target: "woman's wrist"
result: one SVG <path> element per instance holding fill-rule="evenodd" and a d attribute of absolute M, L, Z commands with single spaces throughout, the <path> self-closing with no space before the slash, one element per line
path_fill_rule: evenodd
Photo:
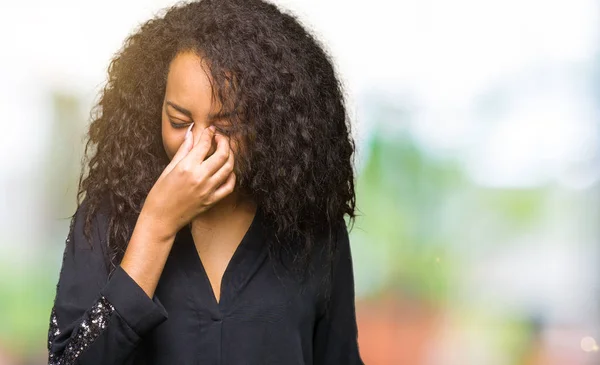
<path fill-rule="evenodd" d="M 143 232 L 144 236 L 149 236 L 153 242 L 167 244 L 172 243 L 178 231 L 177 227 L 169 221 L 149 212 L 142 210 L 135 225 L 134 231 Z"/>
<path fill-rule="evenodd" d="M 120 265 L 146 293 L 150 297 L 152 297 L 157 284 L 174 241 L 175 235 L 164 229 L 162 225 L 140 215 Z"/>

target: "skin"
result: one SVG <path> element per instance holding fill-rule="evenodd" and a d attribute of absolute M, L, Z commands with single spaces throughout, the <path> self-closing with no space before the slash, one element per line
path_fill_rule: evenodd
<path fill-rule="evenodd" d="M 210 118 L 220 106 L 211 96 L 210 77 L 205 68 L 206 64 L 195 53 L 183 52 L 175 57 L 170 65 L 162 110 L 161 133 L 165 152 L 171 161 L 148 194 L 120 266 L 141 286 L 148 296 L 152 297 L 177 232 L 185 225 L 189 223 L 196 248 L 211 284 L 215 300 L 219 301 L 222 276 L 232 256 L 249 227 L 256 212 L 256 204 L 235 191 L 235 175 L 233 171 L 233 149 L 238 148 L 227 137 L 215 132 L 211 125 L 228 122 L 226 120 Z"/>

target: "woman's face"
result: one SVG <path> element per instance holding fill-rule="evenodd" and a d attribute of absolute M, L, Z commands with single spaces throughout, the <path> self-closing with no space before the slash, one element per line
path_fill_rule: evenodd
<path fill-rule="evenodd" d="M 223 119 L 216 119 L 211 116 L 218 111 L 221 104 L 212 100 L 212 96 L 210 80 L 207 74 L 208 67 L 199 56 L 191 52 L 181 52 L 171 62 L 168 74 L 165 95 L 162 108 L 162 138 L 164 149 L 170 161 L 183 142 L 186 131 L 192 122 L 195 122 L 192 131 L 196 141 L 204 129 L 215 123 L 224 123 Z"/>

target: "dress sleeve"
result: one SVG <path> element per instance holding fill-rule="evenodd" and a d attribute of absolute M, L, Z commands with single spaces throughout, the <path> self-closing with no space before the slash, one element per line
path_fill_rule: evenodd
<path fill-rule="evenodd" d="M 314 352 L 314 365 L 364 365 L 359 353 L 358 342 L 358 336 L 355 307 L 355 294 L 353 268 L 348 233 L 345 225 L 342 221 L 341 227 L 337 232 L 337 249 L 334 260 L 329 292 L 329 300 L 326 304 L 315 324 L 313 344 Z"/>
<path fill-rule="evenodd" d="M 82 232 L 87 201 L 84 200 L 71 219 L 69 232 L 67 237 L 53 306 L 51 310 L 48 337 L 48 365 L 131 364 L 137 347 L 144 335 L 167 319 L 167 313 L 156 297 L 151 299 L 119 265 L 109 275 L 106 250 L 102 243 L 106 241 L 106 226 L 97 214 L 93 220 L 91 245 Z"/>

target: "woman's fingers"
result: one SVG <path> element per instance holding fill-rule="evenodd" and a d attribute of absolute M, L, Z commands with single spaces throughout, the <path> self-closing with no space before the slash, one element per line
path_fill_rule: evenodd
<path fill-rule="evenodd" d="M 194 137 L 191 129 L 195 123 L 192 123 L 186 132 L 184 139 L 182 143 L 174 156 L 163 172 L 163 175 L 170 173 L 173 169 L 189 152 L 192 149 Z"/>
<path fill-rule="evenodd" d="M 231 152 L 231 150 L 228 138 L 220 134 L 215 134 L 214 138 L 217 144 L 216 149 L 213 154 L 208 157 L 202 164 L 202 168 L 207 175 L 210 176 L 214 175 L 220 168 L 228 162 Z"/>
<path fill-rule="evenodd" d="M 189 160 L 189 163 L 195 166 L 202 164 L 211 147 L 213 138 L 215 134 L 215 129 L 213 125 L 211 127 L 204 129 L 199 138 L 197 142 L 186 156 L 186 160 Z"/>
<path fill-rule="evenodd" d="M 213 204 L 217 202 L 233 192 L 235 185 L 236 180 L 236 176 L 234 172 L 231 172 L 228 177 L 226 181 L 214 191 L 211 197 Z"/>
<path fill-rule="evenodd" d="M 192 130 L 194 124 L 193 122 L 187 130 L 183 141 L 178 150 L 170 162 L 175 165 L 187 155 L 193 146 L 193 142 L 194 138 Z"/>
<path fill-rule="evenodd" d="M 212 205 L 233 191 L 236 177 L 233 172 L 234 166 L 234 155 L 232 151 L 227 137 L 214 132 L 214 128 L 211 127 L 204 130 L 196 145 L 193 146 L 191 150 L 183 159 L 184 166 L 182 166 L 182 170 L 192 172 L 195 177 L 196 181 L 200 183 L 201 189 Z M 216 143 L 216 148 L 212 154 L 211 153 L 213 138 Z"/>
<path fill-rule="evenodd" d="M 209 179 L 209 184 L 215 188 L 213 189 L 217 189 L 220 185 L 224 183 L 233 171 L 234 165 L 234 154 L 230 152 L 229 156 L 225 164 L 222 165 Z"/>

